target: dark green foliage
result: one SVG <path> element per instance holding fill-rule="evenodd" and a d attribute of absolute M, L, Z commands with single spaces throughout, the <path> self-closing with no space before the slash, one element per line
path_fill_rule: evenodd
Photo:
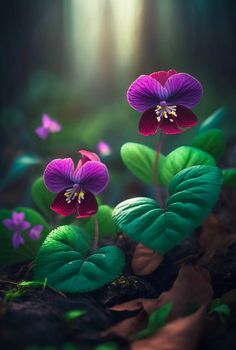
<path fill-rule="evenodd" d="M 37 256 L 35 264 L 35 280 L 43 280 L 47 278 L 49 284 L 62 291 L 66 292 L 77 293 L 91 291 L 99 288 L 109 283 L 119 275 L 124 265 L 124 256 L 121 250 L 114 246 L 104 246 L 92 253 L 91 246 L 92 242 L 91 237 L 86 231 L 79 227 L 71 225 L 65 225 L 57 228 L 50 233 L 42 246 Z"/>
<path fill-rule="evenodd" d="M 225 118 L 227 114 L 227 110 L 224 106 L 222 107 L 221 107 L 214 112 L 200 124 L 198 132 L 201 133 L 209 130 L 213 128 L 217 128 L 220 127 Z"/>
<path fill-rule="evenodd" d="M 214 128 L 203 132 L 195 136 L 192 142 L 192 146 L 193 146 L 202 150 L 212 155 L 216 161 L 222 156 L 225 150 L 225 145 L 226 141 L 225 140 L 225 136 L 222 130 Z"/>
<path fill-rule="evenodd" d="M 36 179 L 32 186 L 32 198 L 34 202 L 37 207 L 43 214 L 47 216 L 51 214 L 52 212 L 50 208 L 50 206 L 55 197 L 55 194 L 50 192 L 46 187 L 44 183 L 43 177 L 38 177 L 40 178 Z"/>
<path fill-rule="evenodd" d="M 236 185 L 236 168 L 228 168 L 230 169 L 225 169 L 223 170 L 223 174 L 224 180 L 223 185 L 229 187 L 235 187 Z"/>
<path fill-rule="evenodd" d="M 117 227 L 120 232 L 124 232 L 137 241 L 142 243 L 162 255 L 174 247 L 193 231 L 208 215 L 219 196 L 222 180 L 222 173 L 219 168 L 203 165 L 201 166 L 194 166 L 183 170 L 174 176 L 169 186 L 169 196 L 166 209 L 161 208 L 155 200 L 148 198 L 132 198 L 120 203 L 114 210 L 113 215 Z"/>

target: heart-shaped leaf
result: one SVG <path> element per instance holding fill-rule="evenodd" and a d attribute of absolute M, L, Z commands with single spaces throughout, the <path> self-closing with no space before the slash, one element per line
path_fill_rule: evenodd
<path fill-rule="evenodd" d="M 182 146 L 169 153 L 164 162 L 160 164 L 159 173 L 160 179 L 162 184 L 168 185 L 174 176 L 175 175 L 182 170 L 193 166 L 200 165 L 206 165 L 215 166 L 215 162 L 212 156 L 207 153 L 196 148 L 191 146 Z"/>
<path fill-rule="evenodd" d="M 124 163 L 131 172 L 138 178 L 145 183 L 149 184 L 153 184 L 153 171 L 156 154 L 156 151 L 152 149 L 147 146 L 137 143 L 132 143 L 130 142 L 123 145 L 121 149 L 121 157 Z M 159 154 L 158 163 L 158 169 L 165 160 L 164 154 Z"/>
<path fill-rule="evenodd" d="M 224 107 L 221 107 L 214 112 L 200 124 L 198 131 L 198 133 L 201 133 L 210 130 L 210 129 L 219 127 L 221 125 L 225 118 L 227 113 L 227 109 L 223 106 Z"/>
<path fill-rule="evenodd" d="M 214 157 L 215 160 L 217 160 L 223 155 L 225 148 L 225 137 L 223 131 L 219 129 L 210 129 L 195 136 L 192 142 L 192 146 L 196 148 L 200 149 L 210 154 Z"/>
<path fill-rule="evenodd" d="M 17 248 L 13 248 L 12 243 L 12 236 L 15 233 L 4 226 L 3 221 L 5 219 L 10 219 L 12 216 L 12 211 L 4 209 L 0 210 L 0 262 L 8 265 L 32 260 L 34 259 L 36 255 L 38 250 L 49 231 L 49 227 L 48 225 L 39 213 L 32 209 L 19 207 L 13 210 L 16 212 L 23 212 L 25 215 L 25 221 L 29 221 L 32 227 L 39 225 L 43 225 L 43 230 L 41 233 L 41 238 L 38 240 L 32 240 L 28 235 L 28 231 L 24 231 L 21 233 L 26 243 Z"/>
<path fill-rule="evenodd" d="M 81 228 L 73 225 L 66 225 L 60 226 L 52 231 L 42 245 L 36 259 L 35 268 L 35 279 L 40 281 L 47 278 L 49 284 L 64 292 L 77 293 L 91 291 L 99 288 L 115 279 L 121 272 L 124 265 L 124 256 L 122 251 L 118 248 L 114 246 L 104 246 L 91 253 L 91 236 Z"/>
<path fill-rule="evenodd" d="M 164 254 L 178 244 L 198 226 L 208 215 L 219 196 L 222 180 L 222 173 L 218 167 L 205 166 L 194 166 L 183 170 L 174 176 L 169 186 L 169 192 L 170 196 L 168 200 L 166 209 L 160 208 L 158 204 L 155 200 L 148 198 L 135 198 L 129 199 L 121 203 L 114 209 L 113 216 L 117 227 L 120 232 L 124 232 L 135 240 L 160 253 Z"/>
<path fill-rule="evenodd" d="M 223 185 L 229 187 L 235 187 L 236 185 L 236 168 L 228 168 L 230 169 L 225 169 L 223 170 L 223 174 L 224 180 Z"/>
<path fill-rule="evenodd" d="M 113 209 L 110 206 L 106 205 L 100 205 L 97 213 L 97 217 L 99 229 L 99 239 L 109 236 L 115 236 L 116 234 L 116 229 L 112 216 Z M 79 220 L 79 226 L 83 228 L 93 236 L 94 236 L 95 230 L 95 225 L 94 218 L 92 215 L 91 217 L 82 219 Z"/>
<path fill-rule="evenodd" d="M 47 216 L 53 212 L 50 208 L 50 206 L 53 201 L 55 197 L 55 194 L 51 193 L 46 187 L 44 183 L 43 177 L 38 177 L 40 178 L 36 179 L 32 186 L 32 197 L 34 202 L 38 208 L 43 214 Z"/>

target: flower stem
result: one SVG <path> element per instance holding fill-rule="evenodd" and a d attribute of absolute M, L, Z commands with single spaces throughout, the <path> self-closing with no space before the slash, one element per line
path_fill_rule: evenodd
<path fill-rule="evenodd" d="M 165 208 L 165 204 L 161 195 L 160 188 L 158 181 L 158 164 L 159 156 L 163 142 L 164 138 L 164 134 L 162 133 L 160 133 L 159 139 L 157 144 L 155 162 L 154 160 L 153 175 L 153 183 L 156 195 L 157 202 L 158 202 L 161 208 Z"/>
<path fill-rule="evenodd" d="M 99 233 L 99 227 L 98 222 L 97 215 L 94 215 L 95 230 L 95 234 L 93 246 L 93 251 L 96 251 L 98 247 Z"/>

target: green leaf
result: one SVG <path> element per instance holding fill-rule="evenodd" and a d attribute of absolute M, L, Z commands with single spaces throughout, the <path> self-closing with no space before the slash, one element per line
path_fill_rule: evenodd
<path fill-rule="evenodd" d="M 40 164 L 41 160 L 38 156 L 31 154 L 25 154 L 17 157 L 15 159 L 12 163 L 10 167 L 3 178 L 1 180 L 0 189 L 1 191 L 5 188 L 12 184 L 17 182 L 30 168 L 36 165 Z"/>
<path fill-rule="evenodd" d="M 197 165 L 206 165 L 215 166 L 215 162 L 212 156 L 207 153 L 196 148 L 191 146 L 182 146 L 169 153 L 167 156 L 164 163 L 162 163 L 159 169 L 160 175 L 161 183 L 168 185 L 174 176 L 179 172 L 184 169 Z"/>
<path fill-rule="evenodd" d="M 135 198 L 129 199 L 121 203 L 114 209 L 113 216 L 117 227 L 120 232 L 124 232 L 132 238 L 159 253 L 164 254 L 178 244 L 194 230 L 208 215 L 219 196 L 222 180 L 222 173 L 218 167 L 205 166 L 194 166 L 183 170 L 174 176 L 169 186 L 169 196 L 166 209 L 160 208 L 158 204 L 155 200 L 148 198 Z"/>
<path fill-rule="evenodd" d="M 47 216 L 51 214 L 52 212 L 50 208 L 50 206 L 54 199 L 56 194 L 49 192 L 44 183 L 43 177 L 38 177 L 40 178 L 36 179 L 32 186 L 32 198 L 34 202 L 37 207 L 43 214 Z"/>
<path fill-rule="evenodd" d="M 67 321 L 71 321 L 80 317 L 88 313 L 87 312 L 86 310 L 70 310 L 68 311 L 64 314 L 64 316 Z"/>
<path fill-rule="evenodd" d="M 124 264 L 124 256 L 122 251 L 118 248 L 114 246 L 104 246 L 91 253 L 91 246 L 92 242 L 91 237 L 86 231 L 79 227 L 71 225 L 64 226 L 60 226 L 52 231 L 42 245 L 36 259 L 35 266 L 35 280 L 43 280 L 47 278 L 49 284 L 62 291 L 73 293 L 88 292 L 99 288 L 107 284 L 116 278 L 120 274 Z"/>
<path fill-rule="evenodd" d="M 104 343 L 97 346 L 96 346 L 94 350 L 117 350 L 119 349 L 117 345 L 115 343 L 111 342 L 107 343 Z"/>
<path fill-rule="evenodd" d="M 150 336 L 156 332 L 162 327 L 166 324 L 167 320 L 172 308 L 172 304 L 171 303 L 167 303 L 162 306 L 157 310 L 152 313 L 149 317 L 148 323 L 147 327 L 138 333 L 136 334 L 135 339 L 142 339 Z"/>
<path fill-rule="evenodd" d="M 104 237 L 111 236 L 115 236 L 116 234 L 116 229 L 112 216 L 113 209 L 107 205 L 100 205 L 97 213 L 97 217 L 99 229 L 99 239 L 101 239 Z M 80 219 L 78 222 L 79 226 L 83 228 L 93 236 L 94 236 L 95 230 L 95 226 L 94 217 L 92 216 L 88 218 Z"/>
<path fill-rule="evenodd" d="M 124 163 L 131 172 L 138 178 L 145 183 L 149 184 L 153 184 L 153 171 L 156 154 L 156 151 L 144 145 L 137 143 L 132 143 L 130 142 L 123 145 L 121 149 L 121 157 Z M 158 161 L 158 168 L 164 163 L 165 159 L 164 155 L 160 154 Z"/>
<path fill-rule="evenodd" d="M 223 170 L 223 174 L 224 180 L 223 185 L 228 187 L 232 187 L 236 186 L 236 168 L 228 168 L 230 169 L 225 169 Z"/>
<path fill-rule="evenodd" d="M 192 142 L 192 146 L 193 146 L 202 150 L 210 154 L 214 157 L 215 160 L 217 160 L 223 155 L 225 148 L 225 137 L 223 131 L 219 129 L 210 129 L 195 136 Z"/>
<path fill-rule="evenodd" d="M 230 307 L 226 304 L 222 303 L 220 298 L 215 298 L 217 299 L 212 300 L 210 307 L 209 313 L 211 314 L 211 313 L 215 312 L 219 314 L 227 317 L 230 316 L 231 312 Z"/>
<path fill-rule="evenodd" d="M 221 125 L 225 118 L 227 113 L 227 110 L 224 106 L 218 109 L 201 123 L 198 130 L 198 133 L 201 133 L 210 130 L 210 129 L 219 127 Z"/>
<path fill-rule="evenodd" d="M 8 219 L 12 217 L 12 211 L 4 209 L 0 210 L 0 263 L 6 264 L 8 265 L 22 262 L 26 262 L 34 259 L 41 245 L 49 231 L 49 227 L 48 225 L 41 215 L 34 210 L 29 208 L 19 207 L 13 210 L 19 212 L 25 213 L 25 220 L 31 223 L 32 227 L 38 225 L 43 225 L 43 230 L 41 234 L 41 238 L 38 240 L 33 240 L 28 237 L 28 232 L 29 230 L 22 232 L 22 236 L 23 236 L 26 243 L 17 248 L 13 248 L 12 243 L 12 237 L 14 232 L 7 229 L 3 223 L 3 219 Z"/>

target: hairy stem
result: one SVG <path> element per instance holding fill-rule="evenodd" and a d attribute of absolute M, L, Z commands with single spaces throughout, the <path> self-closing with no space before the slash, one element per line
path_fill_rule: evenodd
<path fill-rule="evenodd" d="M 94 215 L 95 230 L 95 234 L 93 246 L 93 251 L 96 251 L 98 247 L 99 233 L 99 227 L 98 222 L 97 215 Z"/>
<path fill-rule="evenodd" d="M 161 195 L 160 188 L 158 181 L 158 162 L 160 153 L 164 138 L 164 134 L 160 133 L 160 134 L 157 145 L 156 151 L 156 155 L 154 163 L 153 172 L 153 183 L 156 195 L 157 202 L 158 202 L 161 208 L 165 208 L 165 204 Z"/>

